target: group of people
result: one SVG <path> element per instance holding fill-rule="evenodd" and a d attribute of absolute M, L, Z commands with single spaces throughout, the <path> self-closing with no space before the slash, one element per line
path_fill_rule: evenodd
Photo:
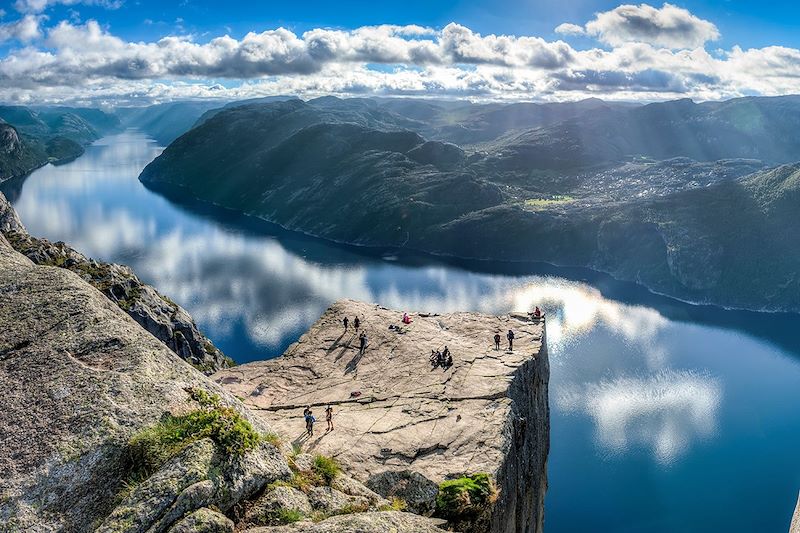
<path fill-rule="evenodd" d="M 453 358 L 448 347 L 444 345 L 444 349 L 442 351 L 436 350 L 431 350 L 430 361 L 433 368 L 440 367 L 446 369 L 452 366 L 453 362 Z"/>
<path fill-rule="evenodd" d="M 506 335 L 508 342 L 508 351 L 513 351 L 513 341 L 515 337 L 513 330 L 509 329 Z M 501 336 L 499 332 L 494 335 L 495 350 L 500 350 Z"/>
<path fill-rule="evenodd" d="M 353 321 L 353 324 L 355 331 L 358 331 L 360 327 L 360 320 L 358 316 L 356 316 Z M 350 323 L 349 319 L 346 315 L 342 320 L 344 327 L 345 331 L 347 331 Z"/>
<path fill-rule="evenodd" d="M 307 406 L 303 412 L 306 428 L 306 433 L 308 437 L 313 436 L 314 432 L 314 424 L 316 421 L 310 406 Z M 333 418 L 333 410 L 331 405 L 328 405 L 325 410 L 325 413 L 327 425 L 326 431 L 331 431 L 334 429 Z"/>
<path fill-rule="evenodd" d="M 363 354 L 365 352 L 368 341 L 368 338 L 366 332 L 362 330 L 358 337 L 359 339 L 359 354 Z M 355 331 L 358 332 L 361 324 L 360 318 L 356 316 L 353 321 L 353 326 Z M 349 318 L 345 316 L 342 321 L 345 331 L 349 329 L 350 322 Z"/>

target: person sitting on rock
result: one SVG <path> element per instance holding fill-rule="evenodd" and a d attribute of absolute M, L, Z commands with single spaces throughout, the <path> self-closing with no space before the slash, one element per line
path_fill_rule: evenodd
<path fill-rule="evenodd" d="M 443 353 L 437 350 L 436 352 L 436 356 L 437 366 L 440 366 L 444 368 L 445 364 L 445 358 Z"/>
<path fill-rule="evenodd" d="M 402 322 L 407 325 L 411 323 L 412 321 L 408 313 L 404 313 L 402 318 Z"/>
<path fill-rule="evenodd" d="M 536 319 L 540 319 L 542 317 L 542 313 L 539 307 L 537 305 L 533 313 L 533 317 Z"/>
<path fill-rule="evenodd" d="M 513 351 L 513 341 L 515 337 L 514 333 L 510 328 L 506 336 L 508 340 L 508 349 L 509 351 Z"/>
<path fill-rule="evenodd" d="M 501 336 L 499 333 L 496 333 L 494 337 L 495 349 L 495 350 L 499 351 L 500 350 Z"/>
<path fill-rule="evenodd" d="M 360 320 L 358 316 L 356 316 L 353 322 L 354 328 L 357 332 L 360 326 Z"/>
<path fill-rule="evenodd" d="M 443 352 L 442 350 L 441 359 L 441 365 L 444 369 L 445 368 L 449 367 L 452 362 L 452 356 L 451 356 L 449 348 L 445 345 Z M 449 365 L 448 363 L 449 360 Z"/>
<path fill-rule="evenodd" d="M 343 322 L 345 332 L 348 328 L 349 321 L 348 317 L 344 317 Z"/>
<path fill-rule="evenodd" d="M 334 428 L 333 419 L 332 421 L 333 414 L 333 410 L 331 405 L 328 405 L 326 409 L 325 410 L 327 426 L 327 430 L 325 431 L 332 431 Z"/>
<path fill-rule="evenodd" d="M 433 368 L 436 368 L 439 364 L 440 353 L 436 350 L 431 350 L 431 354 L 429 359 L 431 364 Z"/>

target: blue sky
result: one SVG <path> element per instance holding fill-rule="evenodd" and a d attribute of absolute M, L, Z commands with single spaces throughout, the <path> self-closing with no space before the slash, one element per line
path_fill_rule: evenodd
<path fill-rule="evenodd" d="M 469 0 L 384 2 L 373 0 L 236 2 L 129 0 L 2 0 L 0 12 L 0 102 L 145 102 L 192 98 L 239 98 L 287 93 L 310 97 L 323 94 L 458 97 L 475 99 L 566 100 L 593 96 L 619 100 L 656 100 L 686 97 L 704 101 L 747 95 L 780 95 L 800 92 L 800 37 L 795 21 L 800 20 L 800 2 L 689 1 L 624 4 L 619 1 L 563 0 Z"/>

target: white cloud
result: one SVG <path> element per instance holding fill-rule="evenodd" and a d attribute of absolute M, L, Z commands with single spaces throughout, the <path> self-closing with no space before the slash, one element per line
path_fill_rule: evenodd
<path fill-rule="evenodd" d="M 80 25 L 63 20 L 42 31 L 42 15 L 31 15 L 0 25 L 0 38 L 23 43 L 0 59 L 0 102 L 34 102 L 112 103 L 119 99 L 131 104 L 182 98 L 235 98 L 287 94 L 310 97 L 323 94 L 354 95 L 372 94 L 465 97 L 480 99 L 564 100 L 595 96 L 618 99 L 651 100 L 684 97 L 706 100 L 753 94 L 773 95 L 800 91 L 800 50 L 777 46 L 746 50 L 736 47 L 710 54 L 702 45 L 719 35 L 714 25 L 667 3 L 661 8 L 627 5 L 599 14 L 584 27 L 563 23 L 556 31 L 567 36 L 582 31 L 611 45 L 607 48 L 576 49 L 562 40 L 550 41 L 535 36 L 483 35 L 455 22 L 439 29 L 416 26 L 370 26 L 346 30 L 319 28 L 298 34 L 282 27 L 248 34 L 238 39 L 225 35 L 199 42 L 190 36 L 167 36 L 152 42 L 128 42 L 92 20 Z M 222 78 L 237 82 L 218 83 Z"/>
<path fill-rule="evenodd" d="M 28 42 L 41 37 L 40 24 L 40 17 L 32 15 L 27 15 L 17 21 L 0 24 L 0 43 L 11 40 L 17 40 L 23 42 Z"/>
<path fill-rule="evenodd" d="M 706 42 L 719 39 L 719 31 L 713 23 L 699 18 L 685 9 L 666 3 L 660 9 L 647 4 L 634 5 L 626 4 L 609 11 L 598 13 L 594 19 L 586 24 L 585 31 L 590 35 L 595 36 L 602 42 L 614 46 L 630 42 L 642 42 L 674 49 L 702 47 Z"/>
<path fill-rule="evenodd" d="M 576 24 L 568 23 L 563 23 L 556 27 L 554 31 L 557 33 L 565 35 L 581 35 L 585 34 L 585 29 L 581 26 Z"/>

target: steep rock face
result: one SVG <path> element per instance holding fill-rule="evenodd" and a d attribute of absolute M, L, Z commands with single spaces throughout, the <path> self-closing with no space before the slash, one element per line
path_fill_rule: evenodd
<path fill-rule="evenodd" d="M 57 266 L 73 271 L 98 289 L 127 313 L 138 323 L 183 359 L 205 373 L 209 373 L 232 365 L 232 360 L 227 357 L 206 337 L 199 331 L 190 315 L 181 307 L 159 293 L 152 286 L 142 283 L 129 267 L 91 260 L 62 242 L 55 243 L 33 237 L 26 232 L 13 208 L 0 192 L 0 230 L 13 248 L 38 265 Z"/>
<path fill-rule="evenodd" d="M 0 123 L 0 153 L 8 155 L 17 152 L 20 148 L 20 139 L 15 129 L 9 125 Z"/>
<path fill-rule="evenodd" d="M 413 323 L 403 326 L 400 313 L 361 302 L 343 301 L 332 306 L 309 331 L 279 359 L 248 364 L 214 374 L 213 379 L 238 396 L 246 398 L 245 403 L 285 437 L 313 453 L 335 456 L 351 474 L 364 481 L 389 471 L 413 471 L 436 482 L 477 472 L 489 472 L 500 488 L 498 500 L 488 512 L 467 526 L 473 531 L 541 532 L 544 493 L 546 489 L 546 460 L 549 449 L 548 364 L 543 322 L 529 320 L 527 316 L 494 317 L 467 313 L 440 315 L 412 315 Z M 447 345 L 454 358 L 451 368 L 431 367 L 430 351 Z M 508 328 L 516 332 L 515 351 L 494 350 L 492 338 L 497 331 L 504 339 Z M 319 421 L 312 437 L 306 437 L 301 410 L 310 405 Z M 359 354 L 359 339 L 351 324 L 357 315 L 368 336 L 366 351 Z M 333 405 L 335 430 L 325 431 L 324 408 Z M 344 316 L 351 318 L 348 331 L 341 325 Z"/>
<path fill-rule="evenodd" d="M 88 283 L 67 269 L 39 266 L 13 250 L 4 237 L 0 237 L 0 386 L 5 390 L 0 400 L 0 463 L 0 522 L 10 531 L 91 531 L 104 522 L 109 531 L 164 530 L 172 524 L 164 518 L 178 505 L 185 513 L 210 504 L 225 510 L 263 488 L 268 482 L 289 476 L 288 465 L 275 447 L 264 444 L 237 459 L 221 455 L 213 445 L 205 455 L 196 452 L 183 461 L 179 455 L 124 496 L 125 485 L 132 471 L 127 443 L 133 434 L 158 422 L 164 413 L 180 414 L 197 408 L 185 390 L 200 390 L 219 395 L 224 403 L 246 418 L 251 417 L 242 405 L 180 359 Z M 205 497 L 189 498 L 185 491 L 206 478 L 213 483 Z M 253 420 L 256 430 L 265 433 L 269 429 L 258 420 Z M 127 519 L 115 523 L 113 519 L 121 514 Z M 208 457 L 206 469 L 201 457 Z"/>
<path fill-rule="evenodd" d="M 798 500 L 797 506 L 794 513 L 791 524 L 790 523 L 789 533 L 800 533 L 800 497 Z"/>

